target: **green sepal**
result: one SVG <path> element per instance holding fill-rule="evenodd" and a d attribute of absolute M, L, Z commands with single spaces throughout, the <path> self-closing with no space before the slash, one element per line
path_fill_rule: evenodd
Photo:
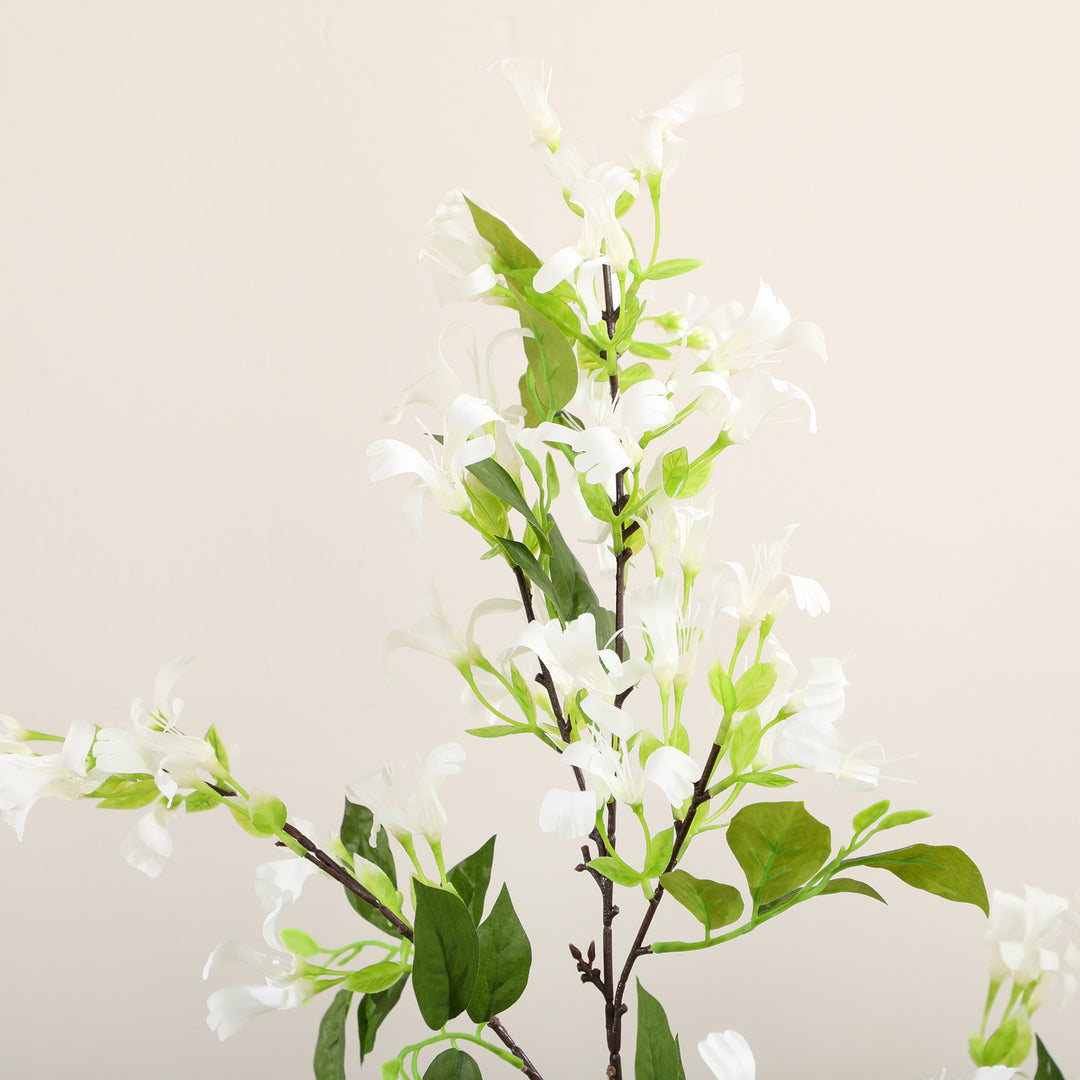
<path fill-rule="evenodd" d="M 466 905 L 455 893 L 413 880 L 416 899 L 412 988 L 422 1017 L 429 1028 L 438 1030 L 467 1007 L 475 986 L 478 970 L 479 948 L 477 933 Z"/>
<path fill-rule="evenodd" d="M 653 266 L 642 274 L 641 278 L 645 280 L 653 280 L 669 278 L 687 273 L 697 269 L 704 265 L 704 261 L 684 258 L 664 260 L 653 264 Z"/>
<path fill-rule="evenodd" d="M 884 904 L 887 903 L 881 895 L 869 885 L 857 879 L 843 878 L 832 878 L 821 891 L 821 895 L 841 893 L 852 893 L 867 896 Z"/>
<path fill-rule="evenodd" d="M 352 995 L 348 990 L 341 990 L 335 996 L 320 1023 L 314 1056 L 314 1073 L 316 1080 L 346 1080 L 345 1065 L 345 1026 Z"/>
<path fill-rule="evenodd" d="M 451 1046 L 439 1053 L 432 1061 L 423 1074 L 422 1080 L 482 1080 L 482 1074 L 475 1060 L 463 1050 Z"/>
<path fill-rule="evenodd" d="M 622 191 L 616 200 L 615 207 L 615 212 L 616 218 L 620 218 L 627 213 L 634 203 L 636 199 L 636 195 L 629 191 Z"/>
<path fill-rule="evenodd" d="M 588 865 L 595 870 L 615 883 L 622 886 L 631 887 L 638 885 L 642 879 L 642 875 L 624 863 L 609 856 L 601 856 L 590 860 Z"/>
<path fill-rule="evenodd" d="M 357 1014 L 357 1024 L 360 1043 L 360 1058 L 362 1063 L 365 1055 L 371 1052 L 374 1047 L 378 1028 L 393 1009 L 402 995 L 408 979 L 407 975 L 387 989 L 376 993 L 364 995 L 360 1001 Z"/>
<path fill-rule="evenodd" d="M 989 906 L 985 886 L 980 872 L 972 860 L 957 847 L 918 844 L 891 851 L 848 859 L 841 863 L 839 870 L 857 866 L 865 866 L 886 869 L 911 886 L 952 901 L 974 904 L 989 916 Z"/>
<path fill-rule="evenodd" d="M 512 904 L 508 890 L 504 883 L 489 915 L 478 928 L 479 954 L 477 979 L 468 1007 L 468 1015 L 475 1023 L 484 1023 L 511 1006 L 519 999 L 527 986 L 531 965 L 532 954 L 529 940 Z"/>
<path fill-rule="evenodd" d="M 739 890 L 732 886 L 707 879 L 698 879 L 680 868 L 661 876 L 660 883 L 670 895 L 691 913 L 705 928 L 707 936 L 716 929 L 736 921 L 743 914 L 744 902 Z"/>
<path fill-rule="evenodd" d="M 649 994 L 637 979 L 638 1023 L 634 1070 L 635 1080 L 684 1080 L 685 1074 L 677 1038 L 673 1036 L 665 1011 L 656 998 Z"/>
<path fill-rule="evenodd" d="M 459 862 L 448 871 L 447 878 L 467 908 L 474 924 L 478 925 L 482 920 L 486 893 L 490 880 L 496 837 L 493 835 L 476 851 Z"/>
<path fill-rule="evenodd" d="M 807 812 L 802 802 L 773 802 L 752 804 L 743 808 L 732 819 L 727 831 L 727 842 L 745 874 L 755 910 L 795 890 L 811 878 L 827 859 L 831 850 L 830 829 Z"/>
<path fill-rule="evenodd" d="M 510 269 L 519 269 L 531 267 L 539 268 L 543 263 L 523 241 L 519 239 L 505 222 L 472 202 L 467 196 L 463 196 L 471 214 L 475 227 L 482 238 L 492 245 L 498 258 Z"/>
<path fill-rule="evenodd" d="M 365 994 L 385 991 L 397 983 L 410 969 L 409 965 L 401 962 L 389 961 L 381 961 L 351 973 L 343 984 L 344 988 L 353 992 Z"/>
<path fill-rule="evenodd" d="M 1034 1080 L 1064 1080 L 1063 1074 L 1050 1055 L 1040 1038 L 1036 1035 L 1037 1059 L 1037 1066 Z"/>

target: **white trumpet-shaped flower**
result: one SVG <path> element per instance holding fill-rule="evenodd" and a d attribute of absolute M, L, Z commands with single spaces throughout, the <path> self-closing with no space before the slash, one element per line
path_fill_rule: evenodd
<path fill-rule="evenodd" d="M 540 809 L 539 824 L 542 831 L 553 834 L 563 839 L 583 839 L 589 836 L 595 826 L 596 812 L 602 804 L 601 796 L 596 790 L 572 791 L 551 788 L 546 794 Z"/>
<path fill-rule="evenodd" d="M 405 516 L 416 535 L 423 537 L 422 503 L 425 493 L 433 494 L 445 512 L 460 514 L 468 507 L 468 498 L 464 483 L 464 474 L 467 467 L 492 456 L 496 447 L 494 438 L 487 433 L 471 438 L 482 425 L 503 420 L 484 400 L 463 394 L 455 399 L 446 417 L 441 446 L 429 431 L 424 432 L 431 440 L 430 458 L 425 458 L 415 447 L 395 439 L 378 439 L 368 447 L 371 479 L 377 481 L 404 474 L 413 474 L 418 478 L 413 492 L 404 505 Z"/>
<path fill-rule="evenodd" d="M 994 890 L 991 896 L 987 939 L 993 947 L 991 958 L 991 976 L 997 983 L 1011 975 L 1018 987 L 1024 987 L 1037 980 L 1045 973 L 1060 971 L 1061 959 L 1057 947 L 1051 947 L 1054 933 L 1063 927 L 1068 907 L 1067 899 L 1026 885 L 1023 898 L 1000 890 Z"/>
<path fill-rule="evenodd" d="M 746 1039 L 736 1031 L 730 1030 L 720 1033 L 712 1033 L 698 1044 L 698 1052 L 717 1080 L 755 1080 L 756 1066 L 754 1058 Z"/>
<path fill-rule="evenodd" d="M 816 433 L 816 412 L 809 396 L 804 390 L 785 380 L 780 380 L 763 371 L 752 372 L 745 382 L 741 396 L 736 395 L 732 389 L 727 374 L 701 370 L 672 384 L 672 390 L 695 395 L 694 410 L 715 416 L 732 444 L 741 444 L 748 441 L 768 416 L 779 409 L 794 402 L 801 403 L 807 407 L 810 433 Z"/>
<path fill-rule="evenodd" d="M 454 190 L 446 195 L 428 224 L 419 259 L 431 266 L 440 304 L 477 298 L 490 292 L 496 286 L 496 277 L 492 265 L 494 250 L 479 234 L 462 192 Z"/>
<path fill-rule="evenodd" d="M 502 75 L 511 83 L 518 95 L 526 112 L 533 138 L 533 146 L 545 146 L 554 153 L 559 147 L 560 124 L 548 101 L 551 74 L 542 63 L 529 58 L 506 58 L 491 65 L 488 70 Z"/>
<path fill-rule="evenodd" d="M 421 834 L 431 843 L 439 843 L 448 818 L 437 794 L 446 777 L 460 772 L 460 763 L 467 755 L 458 743 L 447 743 L 433 750 L 423 765 L 418 767 L 415 779 L 403 773 L 402 769 L 386 764 L 382 769 L 357 779 L 345 787 L 348 800 L 372 810 L 372 842 L 380 827 L 384 826 L 394 835 L 400 838 Z"/>
<path fill-rule="evenodd" d="M 659 786 L 673 807 L 679 807 L 692 795 L 694 784 L 702 771 L 690 756 L 672 746 L 660 746 L 649 755 L 644 767 L 645 778 Z"/>

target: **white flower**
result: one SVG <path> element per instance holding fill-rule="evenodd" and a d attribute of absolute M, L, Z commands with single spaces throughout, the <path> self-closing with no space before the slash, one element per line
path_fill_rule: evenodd
<path fill-rule="evenodd" d="M 87 721 L 77 719 L 71 725 L 60 752 L 41 755 L 34 753 L 20 741 L 15 741 L 14 750 L 0 753 L 0 818 L 8 823 L 21 841 L 29 812 L 39 798 L 52 796 L 74 801 L 91 792 L 105 779 L 105 773 L 97 768 L 87 772 L 86 760 L 95 738 L 95 726 Z"/>
<path fill-rule="evenodd" d="M 723 57 L 685 90 L 665 106 L 645 116 L 641 122 L 642 147 L 634 157 L 634 164 L 647 177 L 658 176 L 663 170 L 671 171 L 681 158 L 681 152 L 671 156 L 670 149 L 682 150 L 682 141 L 672 134 L 683 123 L 696 117 L 737 108 L 743 101 L 743 87 L 741 57 L 736 54 L 730 54 Z"/>
<path fill-rule="evenodd" d="M 595 818 L 602 801 L 598 793 L 592 790 L 582 792 L 551 789 L 546 794 L 540 809 L 539 824 L 542 831 L 552 833 L 564 839 L 583 839 L 589 836 L 595 826 Z"/>
<path fill-rule="evenodd" d="M 1060 953 L 1048 946 L 1048 940 L 1061 925 L 1069 906 L 1065 898 L 1025 885 L 1023 898 L 1000 890 L 994 890 L 991 897 L 987 940 L 992 944 L 991 973 L 993 980 L 999 981 L 1011 975 L 1019 988 L 1038 980 L 1044 972 L 1057 972 L 1060 968 Z"/>
<path fill-rule="evenodd" d="M 146 814 L 142 816 L 126 836 L 121 849 L 121 854 L 125 861 L 151 878 L 157 878 L 163 873 L 173 849 L 173 841 L 166 825 L 166 807 L 163 799 L 158 799 Z"/>
<path fill-rule="evenodd" d="M 672 746 L 660 746 L 649 755 L 644 767 L 644 771 L 646 778 L 659 786 L 673 807 L 679 807 L 692 795 L 693 787 L 701 772 L 700 767 L 685 753 Z"/>
<path fill-rule="evenodd" d="M 698 1044 L 699 1053 L 717 1080 L 754 1080 L 756 1068 L 754 1058 L 746 1039 L 736 1031 L 730 1030 L 720 1033 L 712 1033 Z"/>
<path fill-rule="evenodd" d="M 254 888 L 261 907 L 268 913 L 263 926 L 264 939 L 270 947 L 279 948 L 281 943 L 276 926 L 277 919 L 285 907 L 298 899 L 307 880 L 318 872 L 317 866 L 307 860 L 295 857 L 266 863 L 257 867 Z"/>
<path fill-rule="evenodd" d="M 789 526 L 776 540 L 755 549 L 755 565 L 752 579 L 740 563 L 723 564 L 736 576 L 736 584 L 723 586 L 721 597 L 722 611 L 739 618 L 741 628 L 750 629 L 766 619 L 777 616 L 789 597 L 793 597 L 798 607 L 815 616 L 829 611 L 829 601 L 822 587 L 815 580 L 791 575 L 782 569 L 786 545 L 797 526 Z"/>
<path fill-rule="evenodd" d="M 429 263 L 432 269 L 440 304 L 476 298 L 489 292 L 496 286 L 496 277 L 492 267 L 493 247 L 479 235 L 462 192 L 454 190 L 446 195 L 429 222 L 419 257 L 420 261 Z"/>
<path fill-rule="evenodd" d="M 465 759 L 465 752 L 458 743 L 447 743 L 432 750 L 414 783 L 397 769 L 388 764 L 378 771 L 357 779 L 346 787 L 346 796 L 354 803 L 365 806 L 372 811 L 372 842 L 379 828 L 385 826 L 394 836 L 401 838 L 422 833 L 431 843 L 439 843 L 447 820 L 445 811 L 437 795 L 445 776 L 460 773 L 460 762 Z"/>
<path fill-rule="evenodd" d="M 711 414 L 719 420 L 722 429 L 733 443 L 742 444 L 749 440 L 764 420 L 776 410 L 793 402 L 801 402 L 807 407 L 810 433 L 816 433 L 816 412 L 808 394 L 790 382 L 778 379 L 765 372 L 753 372 L 746 380 L 742 396 L 735 396 L 725 374 L 702 370 L 672 384 L 672 389 L 680 393 L 689 391 L 697 395 L 694 405 L 695 411 Z"/>
<path fill-rule="evenodd" d="M 655 580 L 649 585 L 632 590 L 630 596 L 632 605 L 642 621 L 649 648 L 649 658 L 653 675 L 665 700 L 673 684 L 684 686 L 692 679 L 698 648 L 703 634 L 696 624 L 696 611 L 683 612 L 681 585 L 672 574 Z"/>
<path fill-rule="evenodd" d="M 222 1042 L 254 1017 L 269 1011 L 290 1009 L 306 1003 L 314 993 L 313 983 L 298 972 L 293 956 L 279 956 L 260 953 L 237 941 L 225 941 L 218 945 L 207 960 L 203 973 L 204 980 L 219 963 L 230 961 L 242 961 L 254 967 L 265 976 L 265 984 L 235 986 L 216 991 L 209 996 L 207 1024 Z"/>
<path fill-rule="evenodd" d="M 512 85 L 519 96 L 527 114 L 533 138 L 533 146 L 545 146 L 553 152 L 559 148 L 560 123 L 549 105 L 548 98 L 551 76 L 543 64 L 529 58 L 507 58 L 493 64 L 487 69 L 502 74 Z"/>
<path fill-rule="evenodd" d="M 446 417 L 441 447 L 427 430 L 424 432 L 431 440 L 430 460 L 409 444 L 393 439 L 378 439 L 368 447 L 371 479 L 377 481 L 404 474 L 414 474 L 418 478 L 414 491 L 403 506 L 406 518 L 418 537 L 423 535 L 421 504 L 425 493 L 434 494 L 444 512 L 460 514 L 468 507 L 468 496 L 463 482 L 466 467 L 493 456 L 496 441 L 489 433 L 470 438 L 479 427 L 492 422 L 501 422 L 502 418 L 483 400 L 463 394 L 455 399 Z"/>
<path fill-rule="evenodd" d="M 26 728 L 11 717 L 6 715 L 0 717 L 0 754 L 14 754 L 30 755 L 34 752 L 26 743 L 26 737 L 29 733 Z"/>
<path fill-rule="evenodd" d="M 563 751 L 562 757 L 564 762 L 581 770 L 586 777 L 591 791 L 596 793 L 598 806 L 613 798 L 627 806 L 641 806 L 644 800 L 645 776 L 637 747 L 623 746 L 617 751 L 605 739 L 598 739 L 590 736 L 572 744 Z"/>

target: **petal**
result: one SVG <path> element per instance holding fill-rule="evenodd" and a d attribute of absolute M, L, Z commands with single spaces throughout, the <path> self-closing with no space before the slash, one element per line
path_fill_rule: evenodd
<path fill-rule="evenodd" d="M 161 875 L 172 852 L 173 842 L 165 823 L 166 806 L 159 800 L 148 813 L 142 817 L 126 837 L 121 850 L 122 857 L 132 866 L 154 879 Z"/>
<path fill-rule="evenodd" d="M 584 256 L 574 247 L 567 247 L 558 251 L 551 256 L 536 273 L 533 280 L 533 287 L 536 292 L 542 294 L 547 292 L 566 279 L 584 262 Z"/>
<path fill-rule="evenodd" d="M 745 1038 L 737 1032 L 730 1030 L 721 1033 L 712 1033 L 698 1045 L 699 1054 L 718 1080 L 754 1080 L 756 1067 L 753 1055 Z"/>
<path fill-rule="evenodd" d="M 662 789 L 672 806 L 680 806 L 693 794 L 694 783 L 702 771 L 688 755 L 674 747 L 668 746 L 660 746 L 650 755 L 644 767 L 645 776 Z"/>
<path fill-rule="evenodd" d="M 551 789 L 545 796 L 540 810 L 539 821 L 540 827 L 544 832 L 553 833 L 564 839 L 586 839 L 595 827 L 597 804 L 596 796 L 590 792 L 568 791 L 560 789 Z"/>

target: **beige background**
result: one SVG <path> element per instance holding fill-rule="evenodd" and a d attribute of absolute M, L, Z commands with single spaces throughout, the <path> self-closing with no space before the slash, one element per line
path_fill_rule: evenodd
<path fill-rule="evenodd" d="M 882 786 L 899 803 L 938 811 L 909 838 L 964 845 L 993 885 L 1018 892 L 1025 882 L 1077 897 L 1076 494 L 1077 23 L 1072 5 L 933 2 L 510 4 L 488 0 L 415 6 L 272 0 L 62 2 L 0 1 L 0 522 L 0 711 L 59 732 L 77 715 L 108 724 L 151 688 L 158 663 L 188 649 L 200 659 L 182 686 L 192 727 L 215 722 L 239 748 L 238 772 L 312 820 L 336 822 L 344 783 L 381 763 L 449 739 L 464 726 L 452 672 L 426 657 L 394 657 L 392 685 L 381 674 L 381 636 L 409 619 L 424 582 L 435 580 L 460 622 L 482 591 L 508 593 L 504 578 L 456 523 L 429 513 L 429 542 L 416 545 L 399 517 L 400 485 L 369 486 L 364 452 L 401 388 L 431 368 L 442 322 L 468 310 L 440 311 L 416 255 L 425 220 L 455 184 L 503 212 L 545 253 L 572 240 L 573 226 L 529 144 L 516 98 L 481 68 L 505 54 L 544 56 L 554 68 L 553 99 L 567 135 L 582 134 L 618 160 L 634 146 L 634 114 L 661 105 L 722 52 L 744 54 L 747 100 L 741 112 L 688 126 L 689 160 L 670 186 L 664 254 L 710 258 L 694 288 L 749 303 L 761 274 L 796 313 L 826 329 L 829 366 L 801 357 L 786 369 L 816 400 L 822 431 L 772 426 L 720 468 L 722 509 L 711 542 L 716 558 L 748 559 L 750 543 L 798 520 L 793 569 L 821 579 L 834 604 L 828 620 L 789 619 L 784 638 L 799 656 L 854 653 L 846 728 L 853 742 L 878 737 L 918 786 Z M 19 1078 L 307 1076 L 319 1008 L 261 1020 L 221 1047 L 206 1029 L 201 963 L 220 937 L 260 938 L 251 872 L 271 853 L 213 814 L 175 823 L 176 854 L 165 878 L 150 882 L 122 863 L 117 850 L 132 818 L 45 802 L 32 813 L 25 845 L 2 832 L 2 1075 Z M 981 1010 L 986 965 L 981 916 L 885 881 L 890 909 L 842 896 L 808 907 L 717 953 L 642 962 L 638 973 L 676 1016 L 685 1046 L 728 1026 L 750 1038 L 764 1079 L 970 1076 L 965 1041 Z M 535 829 L 536 806 L 558 771 L 531 746 L 470 742 L 466 776 L 448 788 L 451 858 L 485 840 L 493 807 L 509 800 L 495 872 L 509 881 L 537 953 L 536 979 L 506 1021 L 550 1080 L 602 1075 L 599 998 L 576 982 L 565 944 L 597 933 L 594 889 L 570 872 L 574 850 Z M 294 920 L 331 941 L 352 926 L 331 887 L 312 887 Z M 1038 1024 L 1068 1073 L 1080 1073 L 1076 1007 Z M 814 784 L 807 799 L 838 830 L 863 803 Z M 385 1057 L 417 1030 L 405 1007 L 379 1040 Z"/>

